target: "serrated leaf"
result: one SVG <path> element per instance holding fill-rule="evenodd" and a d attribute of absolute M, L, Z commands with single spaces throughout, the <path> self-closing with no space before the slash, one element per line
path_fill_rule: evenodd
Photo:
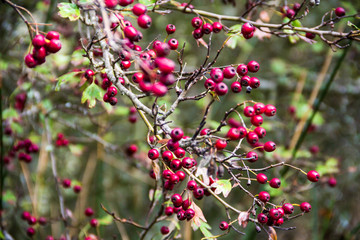
<path fill-rule="evenodd" d="M 215 194 L 219 194 L 222 193 L 225 198 L 228 196 L 232 188 L 232 186 L 230 182 L 230 180 L 219 180 L 215 182 L 210 186 L 212 187 L 216 187 L 215 192 Z"/>
<path fill-rule="evenodd" d="M 232 26 L 231 25 L 229 33 L 234 33 L 241 32 L 242 24 L 236 24 Z"/>
<path fill-rule="evenodd" d="M 88 86 L 84 91 L 82 95 L 81 102 L 81 103 L 85 103 L 87 100 L 89 103 L 89 108 L 93 108 L 96 104 L 96 99 L 98 100 L 102 100 L 103 96 L 102 93 L 102 89 L 93 82 L 93 83 Z"/>
<path fill-rule="evenodd" d="M 8 108 L 4 110 L 3 111 L 2 115 L 3 119 L 13 118 L 17 118 L 18 116 L 18 112 L 13 108 Z"/>
<path fill-rule="evenodd" d="M 63 75 L 58 78 L 57 79 L 58 82 L 57 83 L 55 87 L 55 91 L 59 91 L 62 84 L 67 82 L 70 81 L 74 80 L 77 74 L 81 73 L 83 72 L 70 72 L 68 73 L 67 73 Z"/>
<path fill-rule="evenodd" d="M 64 18 L 69 18 L 70 21 L 76 21 L 80 16 L 80 11 L 77 5 L 72 3 L 59 3 L 58 5 L 59 11 L 59 15 Z"/>
<path fill-rule="evenodd" d="M 207 224 L 208 223 L 202 222 L 201 223 L 199 228 L 202 233 L 204 236 L 205 237 L 213 239 L 217 239 L 216 238 L 212 238 L 213 236 L 213 234 L 208 230 L 212 228 Z"/>

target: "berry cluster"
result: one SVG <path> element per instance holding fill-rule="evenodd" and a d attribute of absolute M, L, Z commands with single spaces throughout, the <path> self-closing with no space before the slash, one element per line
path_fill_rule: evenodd
<path fill-rule="evenodd" d="M 3 160 L 5 164 L 9 164 L 11 161 L 11 159 L 16 157 L 16 153 L 19 152 L 17 158 L 21 161 L 25 161 L 23 162 L 29 163 L 32 161 L 32 157 L 30 154 L 39 152 L 39 146 L 31 141 L 30 139 L 27 139 L 20 141 L 12 147 L 7 156 L 6 157 L 5 155 Z M 22 151 L 20 150 L 24 150 L 24 152 Z"/>
<path fill-rule="evenodd" d="M 55 141 L 55 144 L 57 147 L 66 146 L 69 144 L 69 140 L 66 138 L 65 137 L 63 133 L 58 133 Z"/>
<path fill-rule="evenodd" d="M 27 234 L 30 238 L 31 237 L 36 234 L 36 231 L 33 226 L 37 224 L 37 223 L 42 226 L 45 226 L 47 223 L 47 219 L 44 217 L 39 217 L 38 219 L 34 216 L 31 215 L 30 212 L 24 211 L 21 216 L 22 219 L 27 222 L 30 227 L 27 228 Z"/>
<path fill-rule="evenodd" d="M 71 187 L 72 183 L 72 181 L 70 179 L 66 178 L 62 180 L 62 186 L 67 189 Z M 82 188 L 80 185 L 74 185 L 73 188 L 74 193 L 80 193 Z"/>
<path fill-rule="evenodd" d="M 221 23 L 219 22 L 207 23 L 202 19 L 199 17 L 194 17 L 191 22 L 192 26 L 196 29 L 192 32 L 192 34 L 195 39 L 199 39 L 203 37 L 204 34 L 209 35 L 211 32 L 218 33 L 222 30 L 223 27 Z"/>
<path fill-rule="evenodd" d="M 61 43 L 59 39 L 60 37 L 59 33 L 55 31 L 51 31 L 47 33 L 46 37 L 41 34 L 37 34 L 33 39 L 32 44 L 34 48 L 31 54 L 30 53 L 25 56 L 25 63 L 29 68 L 33 68 L 44 63 L 46 61 L 45 59 L 47 55 L 58 52 L 61 48 Z"/>

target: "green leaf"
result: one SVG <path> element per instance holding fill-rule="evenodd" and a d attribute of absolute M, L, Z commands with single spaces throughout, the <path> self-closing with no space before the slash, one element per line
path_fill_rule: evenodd
<path fill-rule="evenodd" d="M 1 230 L 0 231 L 0 239 L 5 239 L 5 237 Z"/>
<path fill-rule="evenodd" d="M 106 215 L 106 216 L 98 220 L 99 224 L 102 225 L 108 225 L 112 224 L 113 220 L 112 216 L 108 215 Z"/>
<path fill-rule="evenodd" d="M 241 32 L 242 24 L 236 24 L 230 27 L 230 31 L 228 32 L 232 33 L 236 33 Z"/>
<path fill-rule="evenodd" d="M 338 161 L 336 158 L 332 158 L 332 157 L 328 159 L 327 159 L 325 163 L 318 163 L 316 169 L 320 175 L 320 176 L 328 174 L 332 174 L 340 172 L 339 171 L 338 165 Z"/>
<path fill-rule="evenodd" d="M 227 47 L 232 48 L 230 49 L 235 49 L 235 48 L 238 44 L 239 46 L 242 40 L 242 37 L 238 35 L 233 35 L 231 39 L 226 43 Z"/>
<path fill-rule="evenodd" d="M 6 202 L 10 202 L 15 203 L 16 201 L 16 197 L 12 191 L 8 190 L 7 190 L 3 196 L 3 200 Z"/>
<path fill-rule="evenodd" d="M 96 99 L 98 100 L 102 100 L 103 98 L 102 89 L 93 82 L 93 83 L 86 88 L 82 94 L 81 103 L 85 103 L 87 100 L 89 103 L 89 108 L 93 108 L 96 104 Z"/>
<path fill-rule="evenodd" d="M 59 15 L 64 18 L 69 18 L 70 21 L 76 21 L 80 16 L 80 11 L 76 4 L 70 3 L 59 3 L 58 5 L 59 11 Z"/>
<path fill-rule="evenodd" d="M 291 25 L 295 27 L 301 27 L 302 25 L 300 21 L 299 20 L 296 20 L 292 21 Z"/>
<path fill-rule="evenodd" d="M 230 182 L 230 180 L 226 179 L 228 180 L 219 180 L 215 182 L 210 186 L 212 187 L 216 187 L 215 192 L 215 194 L 219 194 L 222 193 L 225 198 L 227 197 L 230 192 L 232 188 L 232 186 Z"/>
<path fill-rule="evenodd" d="M 12 108 L 8 108 L 4 110 L 2 114 L 3 119 L 13 118 L 17 118 L 18 116 L 18 114 L 16 110 Z"/>
<path fill-rule="evenodd" d="M 75 79 L 76 75 L 82 72 L 70 72 L 68 73 L 67 73 L 63 75 L 56 79 L 58 80 L 58 81 L 55 87 L 55 91 L 59 91 L 62 84 Z"/>
<path fill-rule="evenodd" d="M 139 0 L 139 4 L 140 3 L 144 5 L 148 5 L 152 4 L 156 2 L 156 0 Z"/>
<path fill-rule="evenodd" d="M 23 132 L 23 127 L 19 124 L 13 121 L 13 122 L 10 123 L 10 126 L 13 131 L 19 134 L 22 134 Z"/>
<path fill-rule="evenodd" d="M 208 230 L 212 228 L 205 222 L 201 221 L 201 224 L 199 228 L 202 233 L 205 237 L 213 237 L 212 233 Z"/>
<path fill-rule="evenodd" d="M 157 201 L 161 198 L 162 194 L 162 190 L 160 189 L 156 189 L 155 194 L 153 189 L 152 188 L 149 192 L 149 200 L 152 201 L 154 196 L 156 201 Z"/>
<path fill-rule="evenodd" d="M 129 115 L 129 108 L 124 106 L 117 106 L 114 112 L 115 115 L 121 116 L 125 116 Z"/>

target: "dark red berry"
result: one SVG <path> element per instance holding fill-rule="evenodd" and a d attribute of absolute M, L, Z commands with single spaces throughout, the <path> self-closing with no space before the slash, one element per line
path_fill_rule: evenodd
<path fill-rule="evenodd" d="M 260 103 L 257 103 L 253 106 L 255 110 L 255 114 L 259 115 L 264 113 L 265 111 L 265 106 L 264 104 L 259 102 Z"/>
<path fill-rule="evenodd" d="M 180 210 L 177 214 L 177 216 L 178 220 L 182 221 L 186 219 L 185 211 L 184 210 Z"/>
<path fill-rule="evenodd" d="M 191 22 L 192 26 L 197 29 L 201 27 L 203 22 L 201 19 L 202 18 L 196 17 L 194 17 Z"/>
<path fill-rule="evenodd" d="M 21 218 L 23 218 L 21 219 L 28 221 L 26 220 L 30 219 L 31 215 L 30 212 L 24 211 L 22 214 Z"/>
<path fill-rule="evenodd" d="M 228 88 L 226 84 L 222 82 L 221 82 L 217 84 L 216 85 L 214 90 L 217 95 L 221 96 L 225 95 L 228 91 Z"/>
<path fill-rule="evenodd" d="M 206 23 L 202 25 L 202 32 L 205 34 L 209 34 L 213 31 L 213 27 L 212 24 L 208 23 Z"/>
<path fill-rule="evenodd" d="M 176 174 L 172 174 L 170 178 L 171 179 L 169 179 L 172 184 L 177 184 L 179 182 L 179 178 Z"/>
<path fill-rule="evenodd" d="M 168 88 L 163 84 L 164 83 L 158 82 L 153 85 L 151 90 L 154 95 L 158 97 L 160 97 L 165 96 L 168 91 Z"/>
<path fill-rule="evenodd" d="M 162 157 L 165 162 L 169 162 L 173 159 L 173 155 L 171 151 L 166 151 L 162 153 Z"/>
<path fill-rule="evenodd" d="M 208 135 L 208 134 L 210 131 L 210 129 L 206 128 L 205 128 L 200 131 L 200 135 L 203 136 Z"/>
<path fill-rule="evenodd" d="M 269 181 L 269 185 L 274 188 L 279 188 L 281 186 L 281 182 L 280 179 L 276 178 L 274 178 Z"/>
<path fill-rule="evenodd" d="M 279 209 L 272 208 L 274 209 L 270 209 L 269 213 L 269 217 L 275 220 L 280 218 L 280 214 L 278 210 Z"/>
<path fill-rule="evenodd" d="M 32 41 L 32 45 L 36 48 L 38 48 L 42 47 L 46 45 L 46 41 L 44 36 L 40 34 L 39 34 L 35 36 Z"/>
<path fill-rule="evenodd" d="M 169 40 L 168 43 L 169 46 L 171 50 L 176 50 L 178 47 L 178 43 L 179 45 L 178 40 L 177 40 L 173 38 Z"/>
<path fill-rule="evenodd" d="M 219 224 L 219 228 L 223 231 L 224 231 L 228 229 L 229 225 L 227 222 L 223 221 Z"/>
<path fill-rule="evenodd" d="M 251 117 L 255 115 L 255 109 L 251 106 L 246 106 L 243 111 L 244 115 L 247 117 Z"/>
<path fill-rule="evenodd" d="M 193 194 L 194 198 L 199 199 L 197 200 L 201 200 L 203 198 L 204 194 L 204 189 L 202 188 L 197 188 L 193 190 Z"/>
<path fill-rule="evenodd" d="M 236 72 L 241 76 L 245 76 L 248 72 L 248 70 L 247 65 L 243 64 L 239 64 L 236 70 Z"/>
<path fill-rule="evenodd" d="M 117 95 L 117 88 L 114 86 L 110 86 L 107 90 L 107 94 L 109 97 L 113 97 Z"/>
<path fill-rule="evenodd" d="M 235 93 L 240 93 L 242 89 L 242 87 L 240 83 L 241 82 L 236 81 L 232 83 L 231 86 L 231 90 Z"/>
<path fill-rule="evenodd" d="M 73 191 L 76 193 L 80 193 L 82 188 L 80 185 L 76 185 L 73 187 Z"/>
<path fill-rule="evenodd" d="M 339 17 L 345 16 L 346 13 L 344 8 L 340 7 L 339 7 L 335 9 L 335 15 Z"/>
<path fill-rule="evenodd" d="M 270 194 L 268 192 L 264 191 L 263 191 L 259 193 L 259 200 L 265 203 L 269 201 L 270 199 Z"/>
<path fill-rule="evenodd" d="M 169 233 L 170 232 L 168 227 L 166 226 L 162 226 L 160 230 L 163 235 L 165 235 Z"/>
<path fill-rule="evenodd" d="M 219 33 L 222 29 L 223 26 L 222 25 L 220 22 L 213 22 L 212 26 L 214 34 L 215 33 Z"/>
<path fill-rule="evenodd" d="M 295 14 L 295 11 L 292 9 L 288 9 L 286 13 L 286 17 L 291 18 L 293 18 Z"/>
<path fill-rule="evenodd" d="M 56 39 L 54 39 L 50 40 L 50 41 L 46 43 L 45 47 L 47 51 L 51 53 L 55 53 L 59 51 L 60 50 L 62 46 L 60 40 Z"/>
<path fill-rule="evenodd" d="M 132 77 L 132 80 L 134 83 L 138 83 L 144 80 L 144 73 L 140 72 L 135 73 Z"/>
<path fill-rule="evenodd" d="M 255 77 L 251 77 L 250 80 L 250 87 L 255 89 L 256 88 L 260 87 L 260 81 L 259 79 Z"/>
<path fill-rule="evenodd" d="M 187 185 L 187 189 L 191 190 L 195 190 L 197 188 L 197 184 L 196 181 L 192 180 L 190 180 Z"/>
<path fill-rule="evenodd" d="M 175 68 L 175 63 L 171 60 L 167 58 L 162 57 L 158 57 L 155 59 L 155 63 L 159 70 L 163 73 L 171 73 Z"/>
<path fill-rule="evenodd" d="M 231 140 L 238 140 L 240 137 L 240 132 L 238 128 L 230 128 L 226 136 L 228 138 Z"/>
<path fill-rule="evenodd" d="M 174 213 L 174 211 L 172 207 L 169 206 L 165 208 L 165 215 L 170 216 Z"/>
<path fill-rule="evenodd" d="M 213 90 L 215 89 L 216 84 L 213 80 L 209 78 L 210 79 L 208 79 L 204 82 L 204 86 L 206 89 Z"/>
<path fill-rule="evenodd" d="M 183 181 L 185 179 L 186 175 L 183 171 L 177 171 L 175 174 L 178 176 L 180 181 Z"/>
<path fill-rule="evenodd" d="M 331 176 L 328 180 L 328 185 L 331 187 L 335 187 L 337 185 L 337 181 L 336 178 L 332 177 Z"/>
<path fill-rule="evenodd" d="M 63 179 L 62 184 L 64 188 L 69 188 L 71 185 L 71 180 L 69 179 Z"/>
<path fill-rule="evenodd" d="M 216 143 L 215 144 L 215 148 L 219 150 L 221 150 L 225 148 L 226 148 L 227 144 L 226 140 L 224 139 L 217 139 Z"/>
<path fill-rule="evenodd" d="M 259 213 L 261 214 L 258 214 L 257 218 L 259 223 L 265 224 L 266 222 L 267 224 L 268 218 L 264 213 Z"/>
<path fill-rule="evenodd" d="M 175 159 L 171 161 L 170 164 L 170 168 L 174 171 L 176 171 L 180 169 L 182 165 L 182 164 L 181 160 L 177 159 Z"/>
<path fill-rule="evenodd" d="M 140 16 L 139 16 L 137 20 L 137 22 L 140 27 L 145 29 L 150 27 L 152 23 L 152 21 L 151 17 L 145 14 L 144 14 Z"/>
<path fill-rule="evenodd" d="M 251 162 L 256 162 L 258 159 L 258 154 L 255 152 L 250 151 L 250 152 L 247 153 L 246 158 L 252 158 L 247 161 Z"/>
<path fill-rule="evenodd" d="M 179 148 L 174 151 L 175 156 L 178 158 L 183 158 L 184 157 L 186 153 L 185 150 L 179 147 Z"/>
<path fill-rule="evenodd" d="M 182 202 L 183 202 L 182 198 L 180 194 L 174 194 L 171 196 L 171 200 L 175 207 L 179 207 L 182 206 Z"/>
<path fill-rule="evenodd" d="M 46 39 L 50 40 L 54 39 L 58 39 L 60 38 L 60 34 L 58 32 L 54 31 L 49 31 L 46 36 Z"/>
<path fill-rule="evenodd" d="M 37 62 L 33 56 L 32 54 L 27 54 L 24 59 L 26 66 L 30 68 L 33 68 L 37 66 Z"/>
<path fill-rule="evenodd" d="M 31 237 L 34 235 L 35 235 L 36 232 L 34 228 L 30 227 L 27 229 L 27 234 L 30 238 Z"/>
<path fill-rule="evenodd" d="M 171 34 L 175 33 L 176 29 L 175 25 L 171 24 L 169 24 L 166 26 L 166 30 L 167 34 Z"/>
<path fill-rule="evenodd" d="M 193 162 L 192 158 L 188 157 L 185 157 L 182 161 L 182 167 L 186 168 L 190 169 L 189 168 L 193 167 Z"/>
<path fill-rule="evenodd" d="M 203 36 L 203 32 L 201 28 L 197 28 L 199 29 L 195 29 L 192 33 L 192 34 L 195 39 L 199 39 Z"/>
<path fill-rule="evenodd" d="M 256 178 L 259 183 L 261 184 L 265 184 L 267 181 L 267 176 L 265 174 L 261 173 L 257 174 Z"/>
<path fill-rule="evenodd" d="M 39 61 L 38 62 L 38 63 L 45 59 L 47 52 L 46 54 L 46 50 L 45 47 L 41 47 L 37 49 L 35 47 L 33 50 L 32 56 Z"/>
<path fill-rule="evenodd" d="M 262 125 L 263 121 L 263 117 L 260 115 L 254 115 L 256 116 L 252 116 L 251 119 L 251 124 L 258 127 L 261 125 Z"/>
<path fill-rule="evenodd" d="M 118 4 L 123 7 L 127 6 L 133 3 L 135 1 L 133 0 L 118 0 Z"/>
<path fill-rule="evenodd" d="M 40 225 L 46 225 L 47 221 L 48 220 L 44 217 L 39 217 L 38 221 Z"/>
<path fill-rule="evenodd" d="M 236 75 L 236 71 L 234 67 L 231 66 L 227 66 L 229 67 L 224 68 L 223 72 L 224 78 L 230 79 L 234 77 Z"/>
<path fill-rule="evenodd" d="M 148 157 L 152 160 L 154 160 L 158 158 L 159 156 L 159 151 L 156 149 L 152 149 L 148 151 Z"/>
<path fill-rule="evenodd" d="M 171 132 L 170 137 L 171 135 L 171 138 L 175 141 L 179 141 L 184 135 L 184 133 L 182 129 L 180 128 L 174 128 Z"/>
<path fill-rule="evenodd" d="M 240 81 L 241 85 L 246 87 L 250 85 L 250 77 L 246 75 L 247 76 L 243 76 Z"/>
<path fill-rule="evenodd" d="M 277 110 L 276 111 L 276 107 L 270 104 L 269 104 L 265 106 L 265 112 L 264 110 L 265 115 L 270 117 L 275 115 Z"/>
<path fill-rule="evenodd" d="M 120 63 L 120 67 L 124 70 L 129 69 L 131 66 L 131 62 L 129 61 L 121 61 Z"/>
<path fill-rule="evenodd" d="M 190 208 L 185 211 L 185 216 L 188 221 L 192 219 L 195 215 L 195 211 L 192 209 Z"/>
<path fill-rule="evenodd" d="M 37 221 L 36 217 L 32 216 L 30 216 L 27 220 L 28 224 L 30 225 L 34 225 L 38 222 Z"/>
<path fill-rule="evenodd" d="M 246 23 L 242 25 L 241 32 L 245 37 L 245 35 L 249 35 L 251 34 L 255 31 L 255 27 L 250 23 Z"/>
<path fill-rule="evenodd" d="M 161 42 L 155 46 L 154 49 L 158 57 L 163 57 L 167 56 L 170 52 L 170 48 L 168 44 L 164 42 Z"/>
<path fill-rule="evenodd" d="M 254 130 L 254 131 L 258 136 L 260 138 L 264 138 L 266 135 L 266 130 L 264 128 L 260 127 L 256 127 Z M 258 114 L 257 116 L 259 116 Z"/>
<path fill-rule="evenodd" d="M 283 209 L 285 214 L 292 214 L 294 212 L 294 208 L 292 204 L 290 203 L 285 203 L 284 205 L 283 203 L 282 209 Z"/>
<path fill-rule="evenodd" d="M 248 133 L 246 137 L 247 140 L 249 144 L 256 144 L 258 142 L 259 138 L 256 133 L 255 133 L 252 131 Z"/>
<path fill-rule="evenodd" d="M 136 29 L 132 26 L 127 26 L 129 27 L 125 27 L 123 31 L 124 31 L 124 33 L 125 37 L 130 39 L 131 40 L 135 40 L 136 36 L 137 38 L 138 33 Z"/>
<path fill-rule="evenodd" d="M 171 151 L 175 151 L 179 146 L 179 142 L 177 141 L 175 141 L 171 139 L 167 142 L 167 148 Z"/>
<path fill-rule="evenodd" d="M 254 72 L 257 72 L 260 68 L 259 62 L 258 64 L 257 62 L 253 60 L 254 61 L 250 61 L 247 65 L 248 71 L 256 73 Z"/>
<path fill-rule="evenodd" d="M 95 228 L 95 226 L 96 228 L 99 224 L 98 220 L 94 218 L 95 219 L 91 219 L 90 221 L 90 225 Z"/>
<path fill-rule="evenodd" d="M 301 4 L 299 3 L 294 3 L 293 8 L 294 11 L 296 12 L 300 10 L 301 6 Z"/>
<path fill-rule="evenodd" d="M 264 150 L 267 152 L 271 152 L 275 150 L 276 148 L 276 144 L 274 142 L 270 141 L 269 141 L 265 143 L 264 146 Z"/>
<path fill-rule="evenodd" d="M 311 206 L 308 202 L 304 202 L 300 204 L 300 210 L 306 213 L 309 212 L 310 212 L 311 208 Z"/>
<path fill-rule="evenodd" d="M 118 2 L 117 0 L 104 0 L 105 6 L 108 8 L 113 8 L 117 6 Z"/>
<path fill-rule="evenodd" d="M 212 78 L 214 82 L 218 83 L 223 81 L 224 77 L 223 71 L 221 69 L 217 68 L 213 68 L 210 72 L 210 73 L 211 80 Z"/>
<path fill-rule="evenodd" d="M 320 180 L 320 175 L 317 171 L 313 170 L 312 170 L 308 172 L 307 175 L 308 180 L 310 180 L 312 182 L 318 182 L 319 178 Z"/>

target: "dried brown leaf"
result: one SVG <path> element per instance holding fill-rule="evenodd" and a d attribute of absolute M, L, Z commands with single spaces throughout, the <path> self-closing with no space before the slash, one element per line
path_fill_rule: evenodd
<path fill-rule="evenodd" d="M 273 227 L 269 227 L 269 240 L 277 240 L 277 234 L 274 228 Z"/>
<path fill-rule="evenodd" d="M 162 145 L 164 144 L 168 144 L 166 143 L 171 139 L 162 139 L 157 142 Z"/>
<path fill-rule="evenodd" d="M 238 217 L 238 223 L 241 227 L 246 228 L 246 226 L 247 226 L 250 214 L 249 212 L 240 212 L 239 216 Z"/>
<path fill-rule="evenodd" d="M 205 222 L 207 222 L 206 218 L 204 216 L 202 211 L 200 207 L 198 207 L 193 201 L 190 207 L 190 208 L 194 210 L 195 214 L 192 220 L 193 220 L 194 224 L 199 227 L 200 227 L 201 223 L 200 219 Z"/>
<path fill-rule="evenodd" d="M 160 179 L 160 168 L 158 164 L 154 161 L 152 161 L 152 168 L 154 172 L 156 179 L 156 180 Z"/>

